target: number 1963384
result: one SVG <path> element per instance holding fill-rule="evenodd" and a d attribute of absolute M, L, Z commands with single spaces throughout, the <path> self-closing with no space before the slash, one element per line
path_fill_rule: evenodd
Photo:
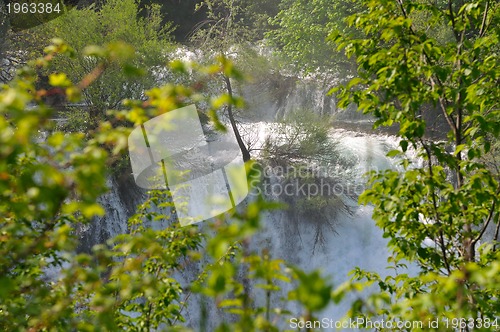
<path fill-rule="evenodd" d="M 54 4 L 49 2 L 45 3 L 43 2 L 37 3 L 10 3 L 6 5 L 8 14 L 43 14 L 60 13 L 61 11 L 60 4 L 58 3 Z"/>

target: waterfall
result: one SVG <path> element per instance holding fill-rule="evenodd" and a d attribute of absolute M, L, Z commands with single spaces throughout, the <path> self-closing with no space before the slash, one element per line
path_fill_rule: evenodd
<path fill-rule="evenodd" d="M 350 279 L 348 273 L 357 267 L 370 271 L 376 272 L 383 277 L 391 273 L 386 269 L 389 253 L 387 247 L 387 239 L 382 238 L 382 230 L 377 227 L 371 217 L 373 208 L 368 206 L 356 206 L 353 214 L 349 215 L 341 212 L 336 218 L 334 232 L 325 228 L 327 240 L 322 246 L 315 246 L 315 234 L 311 220 L 305 219 L 301 220 L 298 229 L 291 226 L 284 211 L 271 212 L 266 214 L 263 223 L 264 229 L 254 240 L 255 248 L 268 247 L 273 257 L 281 258 L 307 271 L 319 269 L 324 276 L 329 276 L 335 287 Z M 364 184 L 363 178 L 365 173 L 370 170 L 399 169 L 395 159 L 386 157 L 387 152 L 399 147 L 399 139 L 394 136 L 358 133 L 342 129 L 332 129 L 331 135 L 338 143 L 346 158 L 353 160 L 351 169 L 343 170 L 345 174 L 353 173 L 347 177 L 358 181 L 344 183 L 345 187 L 360 192 L 357 186 Z M 336 320 L 340 320 L 349 308 L 351 298 L 347 298 L 338 306 L 331 305 L 318 316 Z M 416 163 L 421 162 L 415 155 L 409 155 Z M 411 273 L 416 271 L 413 266 L 405 273 Z"/>
<path fill-rule="evenodd" d="M 334 232 L 325 228 L 325 244 L 315 247 L 315 229 L 311 226 L 315 222 L 305 219 L 301 220 L 298 227 L 292 226 L 287 218 L 286 211 L 274 211 L 265 213 L 262 222 L 263 229 L 253 239 L 252 248 L 260 252 L 263 248 L 267 248 L 273 258 L 280 258 L 307 271 L 318 269 L 322 271 L 323 275 L 330 276 L 334 287 L 349 279 L 348 273 L 356 267 L 376 272 L 383 276 L 387 275 L 386 264 L 388 253 L 386 248 L 387 240 L 383 238 L 381 230 L 377 228 L 371 218 L 372 207 L 356 207 L 353 215 L 341 214 L 336 217 Z M 109 180 L 110 191 L 99 200 L 107 212 L 104 217 L 95 220 L 92 225 L 80 233 L 84 246 L 87 250 L 93 244 L 101 242 L 108 238 L 127 231 L 126 220 L 134 212 L 133 207 L 145 199 L 144 192 L 137 188 L 128 176 L 123 177 Z M 354 159 L 355 168 L 347 170 L 355 174 L 354 178 L 362 179 L 366 170 L 394 167 L 394 161 L 384 155 L 398 146 L 398 139 L 393 136 L 358 133 L 341 129 L 333 129 L 331 135 L 339 142 L 346 157 Z M 337 320 L 341 318 L 349 308 L 349 297 L 339 306 L 329 306 L 321 316 Z M 194 304 L 187 308 L 186 315 L 189 322 L 195 327 L 200 317 L 198 301 L 203 301 L 194 295 L 191 299 Z M 177 273 L 179 280 L 192 280 L 196 272 L 195 268 Z M 206 304 L 210 317 L 220 317 L 208 324 L 215 326 L 221 317 L 215 306 Z M 258 123 L 258 132 L 262 133 L 269 132 L 270 124 Z M 293 303 L 289 309 L 293 311 Z"/>
<path fill-rule="evenodd" d="M 268 249 L 273 259 L 280 258 L 307 271 L 318 269 L 326 276 L 330 277 L 335 287 L 349 279 L 348 273 L 356 267 L 376 272 L 383 276 L 389 273 L 386 269 L 388 256 L 387 241 L 371 218 L 372 208 L 368 206 L 358 206 L 353 195 L 340 195 L 352 209 L 351 214 L 340 211 L 332 216 L 334 229 L 327 228 L 321 229 L 324 240 L 320 245 L 317 244 L 318 224 L 313 217 L 304 217 L 294 223 L 290 222 L 288 211 L 278 210 L 264 213 L 261 224 L 263 229 L 252 239 L 251 248 L 259 252 L 264 248 Z M 242 123 L 242 133 L 251 133 L 256 148 L 261 147 L 267 136 L 274 135 L 275 121 L 284 117 L 298 107 L 311 110 L 317 113 L 331 115 L 339 114 L 333 97 L 325 96 L 327 86 L 313 82 L 302 83 L 295 81 L 282 83 L 288 88 L 278 87 L 279 94 L 272 94 L 269 89 L 266 97 L 262 96 L 264 87 L 255 84 L 247 88 L 245 93 L 254 96 L 249 99 L 249 113 L 254 119 Z M 357 195 L 361 192 L 366 180 L 364 174 L 370 170 L 380 170 L 398 167 L 396 161 L 386 156 L 387 152 L 398 147 L 399 139 L 392 135 L 364 131 L 360 132 L 335 127 L 330 130 L 330 136 L 338 146 L 343 158 L 350 161 L 346 165 L 337 167 L 337 176 L 346 180 L 343 184 Z M 87 251 L 95 244 L 103 242 L 107 239 L 127 231 L 127 220 L 135 211 L 135 206 L 144 201 L 147 193 L 136 186 L 129 170 L 119 176 L 115 175 L 108 179 L 109 192 L 98 200 L 107 213 L 102 217 L 95 219 L 92 224 L 79 230 L 81 241 L 80 250 Z M 218 308 L 196 294 L 190 298 L 191 303 L 184 313 L 188 324 L 196 328 L 201 316 L 200 307 L 205 300 L 205 309 L 210 318 L 209 327 L 215 327 L 224 317 Z M 339 320 L 349 308 L 349 297 L 338 306 L 331 305 L 319 316 Z M 174 275 L 181 281 L 193 280 L 200 267 L 192 266 Z M 279 200 L 279 197 L 271 192 L 266 197 L 271 200 Z M 206 221 L 199 225 L 203 230 L 210 221 Z M 288 310 L 295 311 L 294 304 L 290 302 Z M 354 117 L 349 121 L 356 121 Z M 260 291 L 255 289 L 256 295 Z"/>
<path fill-rule="evenodd" d="M 338 108 L 335 96 L 329 93 L 332 87 L 332 82 L 326 79 L 302 78 L 294 76 L 289 76 L 277 73 L 260 78 L 251 84 L 245 84 L 240 93 L 244 96 L 248 103 L 248 110 L 241 115 L 253 121 L 276 121 L 285 118 L 295 111 L 311 111 L 320 115 L 331 116 L 338 121 L 371 121 L 371 118 L 356 111 L 355 107 L 351 106 L 344 110 Z"/>

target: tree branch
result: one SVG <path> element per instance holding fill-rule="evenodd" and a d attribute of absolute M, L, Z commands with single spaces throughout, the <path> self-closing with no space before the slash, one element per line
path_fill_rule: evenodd
<path fill-rule="evenodd" d="M 439 228 L 439 244 L 445 265 L 448 274 L 451 274 L 451 269 L 448 261 L 443 233 L 441 227 L 441 223 L 439 214 L 437 204 L 436 194 L 434 189 L 433 180 L 431 182 L 431 189 L 432 202 L 436 220 L 435 219 L 436 224 Z M 420 142 L 424 148 L 427 154 L 428 162 L 429 174 L 432 179 L 434 175 L 432 163 L 432 155 L 430 149 L 420 137 Z"/>
<path fill-rule="evenodd" d="M 496 205 L 496 202 L 494 201 L 490 209 L 489 214 L 485 223 L 481 231 L 476 238 L 472 240 L 471 244 L 474 245 L 481 239 L 485 232 L 492 219 Z M 498 196 L 500 193 L 500 186 L 497 190 L 495 195 Z"/>
<path fill-rule="evenodd" d="M 487 1 L 485 5 L 485 7 L 482 20 L 481 26 L 479 34 L 480 39 L 482 37 L 486 31 L 486 26 L 487 14 L 489 10 L 489 1 Z"/>

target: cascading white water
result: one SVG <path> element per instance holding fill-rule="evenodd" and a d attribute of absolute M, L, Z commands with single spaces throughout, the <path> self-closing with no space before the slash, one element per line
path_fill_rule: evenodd
<path fill-rule="evenodd" d="M 354 206 L 352 215 L 340 211 L 334 218 L 334 231 L 325 228 L 323 236 L 326 240 L 321 245 L 317 245 L 315 222 L 305 217 L 300 219 L 298 223 L 291 223 L 286 212 L 278 210 L 264 213 L 262 221 L 262 230 L 254 238 L 250 248 L 257 251 L 267 248 L 273 258 L 280 258 L 307 271 L 319 269 L 323 275 L 330 276 L 334 287 L 349 279 L 348 272 L 357 267 L 387 276 L 387 240 L 382 237 L 382 231 L 376 227 L 371 217 L 372 207 L 359 207 L 350 195 L 343 195 L 348 204 Z M 332 115 L 337 112 L 333 97 L 325 97 L 326 89 L 315 84 L 302 84 L 294 83 L 291 89 L 284 89 L 279 96 L 273 95 L 274 100 L 254 94 L 253 99 L 261 99 L 260 103 L 251 104 L 249 112 L 262 122 L 247 122 L 242 124 L 242 134 L 250 135 L 256 149 L 260 148 L 268 135 L 274 135 L 275 120 L 284 117 L 295 109 L 310 110 L 320 114 Z M 364 174 L 370 170 L 379 170 L 398 167 L 394 159 L 386 157 L 387 152 L 398 147 L 399 140 L 394 136 L 352 131 L 337 128 L 330 131 L 331 140 L 335 141 L 343 158 L 350 160 L 349 167 L 338 166 L 337 177 L 345 178 L 344 184 L 350 191 L 353 187 L 354 194 L 360 193 L 365 181 Z M 120 178 L 109 180 L 110 191 L 99 200 L 107 212 L 103 218 L 96 219 L 90 227 L 81 230 L 82 250 L 88 250 L 92 244 L 101 243 L 106 239 L 127 231 L 127 219 L 135 212 L 134 207 L 145 199 L 145 193 L 136 186 L 130 174 L 126 174 Z M 183 311 L 189 325 L 196 328 L 200 320 L 200 302 L 204 300 L 193 294 L 190 306 Z M 339 320 L 349 308 L 349 297 L 337 307 L 330 306 L 321 315 L 330 319 Z M 225 317 L 214 305 L 210 304 L 204 306 L 210 318 L 208 329 L 213 328 Z M 200 267 L 191 267 L 187 270 L 175 274 L 181 282 L 194 279 Z M 287 309 L 300 315 L 292 302 Z M 271 192 L 267 194 L 268 199 L 280 199 Z M 257 289 L 253 287 L 258 301 L 262 300 Z M 282 322 L 284 328 L 288 327 L 286 322 Z M 260 116 L 265 112 L 268 116 Z M 279 299 L 273 298 L 273 303 Z"/>
<path fill-rule="evenodd" d="M 352 216 L 340 213 L 336 218 L 334 232 L 326 228 L 324 236 L 327 240 L 323 245 L 316 246 L 315 231 L 310 220 L 301 219 L 298 227 L 292 226 L 287 217 L 286 211 L 274 211 L 265 213 L 262 222 L 263 229 L 253 238 L 252 249 L 260 251 L 266 247 L 273 258 L 280 258 L 307 271 L 318 269 L 322 271 L 323 275 L 330 276 L 333 284 L 337 286 L 349 279 L 348 273 L 356 267 L 386 275 L 389 271 L 385 269 L 388 252 L 386 248 L 387 240 L 383 238 L 381 230 L 377 228 L 371 218 L 372 207 L 356 207 Z M 387 152 L 398 147 L 399 140 L 393 136 L 358 133 L 341 129 L 333 129 L 330 135 L 337 143 L 344 156 L 353 160 L 354 168 L 341 170 L 352 179 L 362 179 L 365 172 L 375 169 L 379 170 L 396 167 L 393 159 L 386 157 Z M 137 190 L 132 182 L 120 185 L 115 181 L 110 181 L 110 192 L 99 200 L 106 210 L 106 216 L 96 220 L 90 230 L 82 231 L 82 237 L 89 242 L 102 242 L 106 236 L 111 237 L 126 231 L 127 216 L 131 215 L 134 200 L 137 204 L 144 198 Z M 349 307 L 349 298 L 338 306 L 330 306 L 321 316 L 337 320 L 345 314 Z M 196 326 L 200 316 L 197 297 L 190 298 L 194 304 L 187 308 L 185 314 L 189 324 Z M 272 124 L 256 123 L 250 125 L 260 134 L 262 139 L 268 134 L 272 134 Z M 209 306 L 209 317 L 214 318 L 209 324 L 214 327 L 222 318 L 218 310 Z M 181 280 L 193 280 L 195 270 L 180 271 L 177 275 Z M 124 197 L 130 197 L 131 202 L 124 202 Z M 296 311 L 292 303 L 288 310 Z M 278 199 L 271 194 L 268 199 Z"/>
<path fill-rule="evenodd" d="M 306 218 L 302 219 L 299 225 L 299 229 L 295 229 L 287 218 L 287 214 L 282 211 L 267 213 L 263 222 L 264 230 L 255 238 L 255 248 L 264 247 L 269 249 L 273 257 L 281 258 L 307 271 L 319 269 L 323 275 L 330 277 L 334 286 L 338 286 L 349 279 L 349 272 L 356 267 L 379 273 L 382 277 L 387 275 L 391 272 L 386 269 L 388 256 L 387 239 L 382 238 L 382 230 L 377 227 L 371 217 L 373 208 L 369 206 L 357 206 L 353 215 L 340 213 L 335 223 L 335 233 L 325 228 L 327 240 L 322 246 L 316 247 L 315 233 L 312 222 Z M 399 144 L 399 139 L 393 136 L 358 133 L 341 129 L 336 129 L 331 132 L 332 138 L 336 141 L 345 158 L 354 159 L 352 163 L 355 167 L 350 169 L 338 170 L 350 179 L 344 184 L 344 188 L 352 188 L 359 193 L 358 186 L 363 183 L 364 174 L 371 170 L 381 170 L 398 167 L 395 160 L 385 156 L 389 151 L 397 148 Z M 337 306 L 332 305 L 319 316 L 335 320 L 340 320 L 348 310 L 354 294 Z M 259 132 L 270 132 L 264 128 L 260 128 Z M 415 155 L 411 156 L 416 162 L 420 162 Z M 348 183 L 355 178 L 355 183 Z M 261 127 L 267 127 L 264 123 Z"/>

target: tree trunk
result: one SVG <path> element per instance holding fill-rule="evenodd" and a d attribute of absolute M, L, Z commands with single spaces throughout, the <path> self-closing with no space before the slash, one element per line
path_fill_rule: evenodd
<path fill-rule="evenodd" d="M 238 144 L 242 153 L 244 163 L 245 162 L 250 160 L 250 154 L 245 144 L 244 143 L 242 138 L 237 127 L 232 109 L 233 106 L 230 102 L 227 107 L 229 119 Z M 230 80 L 229 76 L 224 75 L 224 79 L 226 84 L 226 88 L 228 93 L 232 100 L 233 96 L 232 86 Z"/>

